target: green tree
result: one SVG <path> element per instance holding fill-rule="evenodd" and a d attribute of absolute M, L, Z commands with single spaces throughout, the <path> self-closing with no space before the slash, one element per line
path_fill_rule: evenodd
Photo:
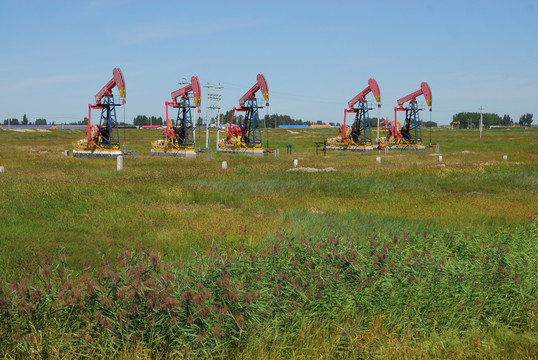
<path fill-rule="evenodd" d="M 43 118 L 38 118 L 40 119 L 36 119 L 35 124 L 36 125 L 47 125 L 47 120 Z"/>
<path fill-rule="evenodd" d="M 512 125 L 513 122 L 510 116 L 505 114 L 502 118 L 501 125 L 505 126 L 509 126 Z"/>
<path fill-rule="evenodd" d="M 83 121 L 82 121 L 81 125 L 87 125 L 89 120 L 88 117 L 84 117 Z"/>
<path fill-rule="evenodd" d="M 521 116 L 519 120 L 519 125 L 524 126 L 531 126 L 533 119 L 533 114 L 527 113 L 526 114 Z"/>
<path fill-rule="evenodd" d="M 147 116 L 143 115 L 137 115 L 133 120 L 133 125 L 141 127 L 139 126 L 149 125 L 149 120 Z"/>
<path fill-rule="evenodd" d="M 133 124 L 138 127 L 148 125 L 156 125 L 161 126 L 165 123 L 162 117 L 158 117 L 152 116 L 149 117 L 145 115 L 137 115 L 133 120 Z"/>
<path fill-rule="evenodd" d="M 148 118 L 150 126 L 151 125 L 159 125 L 159 126 L 163 125 L 163 121 L 162 117 L 159 117 L 151 116 Z"/>
<path fill-rule="evenodd" d="M 222 114 L 220 120 L 221 120 L 221 124 L 225 124 L 224 125 L 230 122 L 231 117 L 232 113 L 232 110 L 229 110 L 225 112 L 227 113 Z"/>
<path fill-rule="evenodd" d="M 25 113 L 23 116 L 22 125 L 28 125 L 28 119 Z"/>
<path fill-rule="evenodd" d="M 480 120 L 480 113 L 474 112 L 462 112 L 454 115 L 453 114 L 453 119 L 451 123 L 451 125 L 456 122 L 459 121 L 460 123 L 459 127 L 462 128 L 477 128 Z"/>
<path fill-rule="evenodd" d="M 464 112 L 453 115 L 453 119 L 451 124 L 458 121 L 460 122 L 460 128 L 467 128 L 472 127 L 476 128 L 479 126 L 480 118 L 480 113 L 476 112 Z M 502 125 L 502 119 L 499 115 L 491 113 L 483 113 L 482 115 L 483 121 L 483 125 L 486 127 L 494 125 Z"/>
<path fill-rule="evenodd" d="M 437 127 L 438 126 L 436 122 L 431 121 L 427 121 L 423 123 L 423 126 L 427 128 L 433 127 Z"/>

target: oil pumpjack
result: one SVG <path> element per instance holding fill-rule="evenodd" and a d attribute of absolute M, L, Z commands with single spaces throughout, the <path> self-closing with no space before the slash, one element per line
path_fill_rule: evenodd
<path fill-rule="evenodd" d="M 369 78 L 367 87 L 352 99 L 348 103 L 348 108 L 344 109 L 344 116 L 343 125 L 339 127 L 340 137 L 326 139 L 325 149 L 332 150 L 368 151 L 373 150 L 370 121 L 368 111 L 373 109 L 368 106 L 366 97 L 371 91 L 378 105 L 381 100 L 381 96 L 379 87 L 375 79 Z M 355 120 L 352 126 L 346 126 L 346 118 L 348 113 L 355 113 Z"/>
<path fill-rule="evenodd" d="M 113 68 L 113 77 L 95 96 L 95 105 L 89 104 L 88 117 L 88 121 L 86 129 L 86 138 L 73 142 L 73 157 L 115 157 L 122 155 L 118 127 L 118 123 L 116 119 L 116 107 L 125 104 L 126 90 L 125 81 L 122 72 L 119 68 Z M 101 116 L 99 125 L 92 125 L 91 119 L 92 109 L 101 109 Z M 122 99 L 122 104 L 116 103 L 112 91 L 116 86 Z"/>
<path fill-rule="evenodd" d="M 269 94 L 268 84 L 263 74 L 257 74 L 257 81 L 254 85 L 239 101 L 239 108 L 234 107 L 231 116 L 230 122 L 225 128 L 226 138 L 221 140 L 217 139 L 217 151 L 233 153 L 244 153 L 256 155 L 263 155 L 263 150 L 261 128 L 259 120 L 258 110 L 264 106 L 259 106 L 256 97 L 257 90 L 261 90 L 263 98 L 267 102 L 265 106 L 268 106 Z M 244 124 L 238 125 L 233 125 L 234 116 L 236 111 L 245 112 Z M 219 132 L 216 137 L 220 137 Z"/>
<path fill-rule="evenodd" d="M 408 95 L 403 97 L 397 101 L 398 106 L 394 108 L 394 123 L 388 126 L 388 137 L 384 139 L 380 139 L 379 148 L 386 148 L 390 150 L 426 150 L 422 140 L 421 126 L 419 116 L 420 109 L 416 99 L 418 96 L 423 95 L 426 101 L 427 106 L 431 109 L 432 103 L 432 92 L 427 82 L 422 82 L 420 89 Z M 403 127 L 400 128 L 397 119 L 397 111 L 405 111 L 406 115 Z M 404 107 L 405 102 L 409 102 L 408 106 Z"/>
<path fill-rule="evenodd" d="M 196 156 L 195 148 L 194 129 L 191 113 L 191 109 L 200 106 L 201 100 L 201 89 L 199 80 L 197 76 L 192 76 L 190 84 L 182 88 L 171 93 L 172 101 L 165 101 L 166 115 L 166 126 L 163 130 L 164 139 L 153 141 L 151 153 L 154 156 L 175 156 L 191 158 Z M 178 112 L 175 124 L 173 124 L 168 114 L 168 107 L 177 108 Z M 192 92 L 194 100 L 194 107 L 190 103 L 189 94 Z"/>

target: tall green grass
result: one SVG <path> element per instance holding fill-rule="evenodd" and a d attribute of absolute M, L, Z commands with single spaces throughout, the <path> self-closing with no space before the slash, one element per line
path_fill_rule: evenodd
<path fill-rule="evenodd" d="M 2 328 L 2 356 L 20 358 L 102 357 L 139 358 L 177 357 L 330 358 L 408 357 L 413 358 L 478 358 L 535 357 L 536 259 L 536 204 L 538 200 L 538 129 L 487 130 L 479 141 L 477 131 L 436 129 L 431 140 L 441 144 L 442 163 L 433 152 L 352 153 L 332 152 L 315 154 L 315 142 L 335 135 L 333 129 L 270 130 L 270 146 L 280 146 L 280 158 L 213 154 L 213 159 L 152 158 L 149 154 L 151 141 L 161 136 L 158 131 L 131 130 L 123 132 L 128 148 L 140 151 L 137 161 L 126 157 L 123 172 L 117 172 L 115 160 L 64 157 L 71 141 L 83 137 L 82 131 L 18 132 L 0 130 L 0 163 L 7 171 L 0 175 L 0 271 L 2 320 L 9 326 Z M 181 298 L 184 291 L 200 292 L 199 283 L 210 292 L 211 315 L 201 320 L 195 305 Z M 144 282 L 153 279 L 146 288 L 136 288 L 134 299 L 130 272 L 145 268 Z M 296 158 L 300 167 L 336 170 L 324 172 L 290 171 Z M 228 278 L 236 293 L 229 294 L 215 282 Z M 255 302 L 244 300 L 249 291 L 259 291 Z M 94 294 L 86 287 L 92 281 L 99 285 Z M 149 293 L 162 301 L 147 305 Z M 285 145 L 293 144 L 293 155 L 285 155 Z M 220 161 L 228 160 L 228 170 L 221 170 Z M 245 323 L 241 327 L 235 315 L 241 315 Z M 162 279 L 169 272 L 174 280 Z"/>
<path fill-rule="evenodd" d="M 348 358 L 386 356 L 394 344 L 372 343 L 368 329 L 377 328 L 385 340 L 426 343 L 447 333 L 461 341 L 477 331 L 530 334 L 535 333 L 538 274 L 535 255 L 538 250 L 538 228 L 536 222 L 486 236 L 482 234 L 467 235 L 459 232 L 405 233 L 392 237 L 384 235 L 352 238 L 309 236 L 299 232 L 294 235 L 279 231 L 255 252 L 244 248 L 225 252 L 213 245 L 205 254 L 197 253 L 195 262 L 164 261 L 159 254 L 151 251 L 126 250 L 113 259 L 105 255 L 97 268 L 90 266 L 81 272 L 73 272 L 63 263 L 45 259 L 29 274 L 0 287 L 0 352 L 4 357 L 23 358 L 69 357 L 112 358 L 124 353 L 148 355 L 152 358 L 175 358 L 179 357 L 210 358 L 259 357 L 270 349 L 270 358 L 317 357 L 324 352 L 330 357 Z M 494 356 L 502 354 L 511 347 L 530 357 L 537 355 L 537 340 L 525 335 L 515 344 L 499 344 Z M 466 345 L 478 355 L 487 357 L 493 355 L 486 347 L 477 350 L 472 343 Z M 441 355 L 445 349 L 442 342 L 427 350 Z M 320 346 L 317 342 L 325 336 L 333 339 Z"/>

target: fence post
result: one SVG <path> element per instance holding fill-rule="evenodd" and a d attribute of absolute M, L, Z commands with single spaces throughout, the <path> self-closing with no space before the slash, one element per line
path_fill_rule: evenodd
<path fill-rule="evenodd" d="M 123 169 L 123 156 L 118 156 L 117 159 L 117 171 L 122 171 Z"/>

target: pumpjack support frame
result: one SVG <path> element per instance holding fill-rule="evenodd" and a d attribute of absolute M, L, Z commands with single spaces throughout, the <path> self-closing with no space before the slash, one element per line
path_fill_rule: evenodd
<path fill-rule="evenodd" d="M 126 90 L 125 80 L 122 72 L 120 68 L 113 68 L 113 78 L 95 95 L 95 105 L 88 104 L 88 122 L 86 128 L 86 138 L 73 142 L 73 157 L 116 157 L 122 154 L 116 114 L 116 107 L 125 104 Z M 92 125 L 91 119 L 92 109 L 101 109 L 101 115 L 99 125 Z M 116 103 L 112 91 L 114 87 L 117 87 L 121 98 L 123 98 L 122 103 Z"/>
<path fill-rule="evenodd" d="M 88 104 L 88 124 L 91 141 L 83 139 L 73 143 L 73 157 L 116 157 L 122 155 L 118 125 L 116 114 L 116 107 L 123 105 L 115 102 L 113 95 L 105 95 L 97 105 Z M 101 113 L 99 125 L 90 126 L 91 120 L 92 109 L 100 109 Z"/>
<path fill-rule="evenodd" d="M 172 101 L 165 101 L 166 117 L 166 125 L 163 131 L 164 138 L 153 142 L 151 152 L 152 156 L 173 156 L 193 158 L 196 157 L 193 118 L 191 113 L 191 109 L 199 107 L 201 102 L 201 91 L 200 82 L 197 76 L 192 76 L 189 84 L 171 93 L 171 97 Z M 169 106 L 178 110 L 175 123 L 169 118 Z M 191 105 L 189 94 L 193 94 L 194 106 Z"/>
<path fill-rule="evenodd" d="M 423 110 L 419 106 L 416 99 L 418 96 L 423 95 L 431 112 L 432 98 L 432 92 L 427 82 L 422 82 L 420 89 L 410 94 L 403 97 L 397 101 L 398 106 L 394 108 L 394 125 L 389 133 L 389 137 L 379 144 L 379 149 L 383 148 L 391 150 L 426 150 L 422 140 L 422 136 L 421 125 L 419 117 L 419 111 Z M 399 130 L 397 124 L 397 113 L 404 110 L 406 114 L 403 127 Z M 409 102 L 405 108 L 404 105 L 407 102 Z"/>
<path fill-rule="evenodd" d="M 188 96 L 183 96 L 179 102 L 171 102 L 165 101 L 167 120 L 168 118 L 168 107 L 177 108 L 178 110 L 175 124 L 168 130 L 174 132 L 172 137 L 167 136 L 164 140 L 156 140 L 153 144 L 151 151 L 151 156 L 173 156 L 191 158 L 196 157 L 194 134 L 194 125 L 193 125 L 191 109 L 196 108 L 196 106 L 191 106 L 190 101 Z"/>
<path fill-rule="evenodd" d="M 263 155 L 263 146 L 262 135 L 258 110 L 264 107 L 259 105 L 255 94 L 260 89 L 263 97 L 267 102 L 269 99 L 269 91 L 266 79 L 262 74 L 258 74 L 256 83 L 239 101 L 239 107 L 234 107 L 230 121 L 226 126 L 226 138 L 217 140 L 217 151 L 228 153 L 245 153 L 255 155 Z M 245 112 L 245 117 L 242 125 L 233 125 L 234 116 L 236 111 Z M 268 101 L 265 105 L 269 106 Z"/>

